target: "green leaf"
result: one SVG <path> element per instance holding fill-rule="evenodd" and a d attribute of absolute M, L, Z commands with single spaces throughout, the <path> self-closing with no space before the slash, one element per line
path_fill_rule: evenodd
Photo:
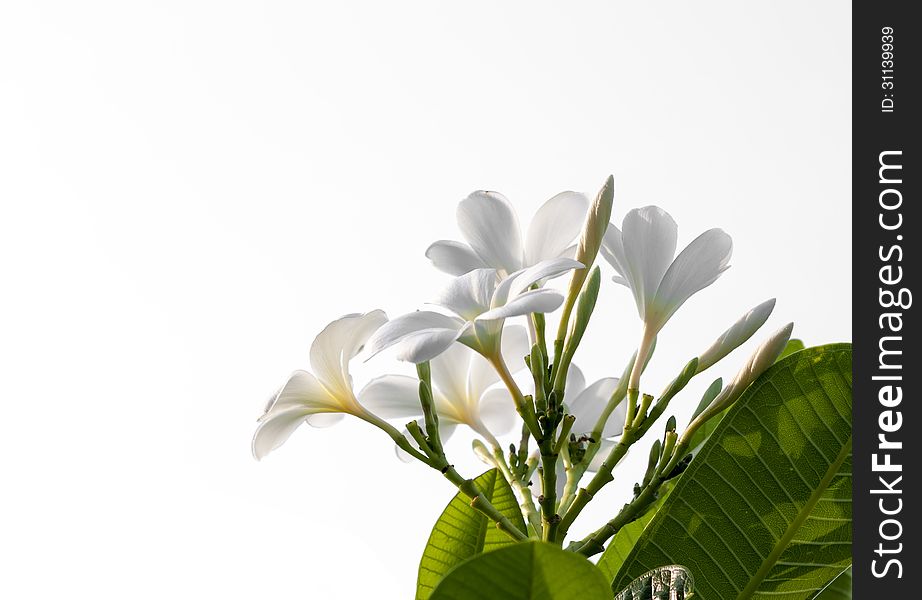
<path fill-rule="evenodd" d="M 795 338 L 789 340 L 784 349 L 777 360 L 781 361 L 780 360 L 794 353 L 806 349 L 803 341 Z"/>
<path fill-rule="evenodd" d="M 416 600 L 424 600 L 429 598 L 437 584 L 448 571 L 473 556 L 516 543 L 501 531 L 485 516 L 470 506 L 470 500 L 459 492 L 446 507 L 433 528 L 420 562 L 417 586 Z M 497 469 L 492 469 L 475 478 L 474 482 L 485 498 L 522 531 L 526 531 L 525 523 L 513 491 Z"/>
<path fill-rule="evenodd" d="M 621 528 L 611 541 L 597 563 L 597 567 L 601 570 L 608 581 L 612 581 L 633 548 L 646 526 L 653 518 L 666 499 L 674 484 L 674 480 L 670 480 L 663 485 L 659 493 L 659 497 L 656 501 L 643 516 Z"/>
<path fill-rule="evenodd" d="M 851 567 L 842 573 L 823 590 L 813 598 L 817 600 L 851 600 L 852 596 L 852 580 Z"/>
<path fill-rule="evenodd" d="M 607 580 L 593 564 L 578 554 L 565 551 L 553 545 L 537 541 L 526 541 L 475 557 L 457 567 L 445 577 L 432 594 L 431 600 L 482 600 L 486 599 L 519 600 L 611 600 L 612 596 Z"/>
<path fill-rule="evenodd" d="M 694 576 L 700 600 L 726 600 L 765 597 L 806 600 L 813 597 L 851 564 L 851 344 L 835 344 L 796 352 L 767 370 L 727 413 L 643 533 L 612 584 L 617 591 L 644 572 L 661 565 L 684 564 Z"/>

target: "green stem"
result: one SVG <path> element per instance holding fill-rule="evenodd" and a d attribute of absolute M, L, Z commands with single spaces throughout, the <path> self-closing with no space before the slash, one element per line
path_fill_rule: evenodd
<path fill-rule="evenodd" d="M 656 499 L 656 494 L 663 482 L 662 478 L 657 478 L 649 485 L 633 500 L 622 509 L 616 517 L 609 521 L 597 530 L 582 540 L 574 544 L 576 552 L 588 557 L 603 551 L 605 542 L 617 533 L 624 526 L 640 517 L 643 513 Z"/>
<path fill-rule="evenodd" d="M 568 414 L 563 419 L 561 427 L 554 449 L 554 454 L 559 455 L 563 449 L 564 445 L 567 443 L 569 435 L 576 418 L 572 415 Z"/>
<path fill-rule="evenodd" d="M 516 541 L 522 541 L 528 539 L 527 535 L 519 530 L 514 524 L 488 501 L 477 487 L 473 480 L 464 478 L 450 465 L 446 464 L 443 468 L 445 478 L 452 482 L 459 490 L 471 499 L 471 506 L 495 522 L 496 527 L 504 532 Z"/>
<path fill-rule="evenodd" d="M 378 427 L 390 436 L 396 445 L 413 457 L 427 465 L 432 466 L 432 463 L 429 457 L 413 447 L 403 434 L 389 423 L 370 413 L 361 417 L 361 418 Z"/>
<path fill-rule="evenodd" d="M 501 472 L 508 482 L 516 491 L 521 499 L 520 507 L 525 515 L 529 531 L 536 537 L 540 535 L 541 529 L 541 524 L 539 515 L 532 496 L 531 490 L 525 485 L 521 479 L 513 474 L 505 460 L 502 449 L 497 445 L 493 445 L 493 459 L 494 463 Z"/>
<path fill-rule="evenodd" d="M 518 413 L 528 427 L 529 431 L 536 440 L 542 436 L 534 412 L 534 406 L 528 402 L 522 392 L 509 370 L 502 356 L 498 354 L 490 360 L 491 363 L 512 396 Z"/>
<path fill-rule="evenodd" d="M 398 430 L 388 423 L 369 413 L 363 416 L 366 420 L 384 430 L 400 448 L 430 467 L 442 473 L 444 477 L 450 481 L 463 493 L 471 499 L 471 506 L 492 520 L 498 528 L 506 533 L 513 539 L 517 541 L 528 539 L 527 535 L 521 531 L 517 527 L 483 496 L 472 480 L 463 478 L 447 460 L 446 456 L 441 450 L 437 452 L 430 447 L 415 421 L 411 421 L 408 428 L 425 454 L 413 447 L 406 438 Z"/>
<path fill-rule="evenodd" d="M 634 441 L 633 437 L 627 432 L 605 459 L 600 469 L 594 476 L 587 486 L 579 489 L 572 503 L 563 516 L 558 531 L 561 536 L 565 536 L 573 522 L 585 507 L 603 487 L 614 479 L 612 472 L 614 468 L 623 457 Z"/>
<path fill-rule="evenodd" d="M 580 464 L 572 465 L 566 470 L 567 475 L 565 485 L 560 499 L 558 503 L 558 512 L 565 515 L 572 502 L 578 486 L 579 482 L 586 470 L 586 466 L 589 460 L 584 455 L 584 459 Z"/>

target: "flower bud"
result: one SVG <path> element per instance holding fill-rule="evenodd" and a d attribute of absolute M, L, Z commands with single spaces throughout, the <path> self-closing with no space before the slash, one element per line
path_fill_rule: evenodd
<path fill-rule="evenodd" d="M 698 374 L 716 363 L 749 339 L 765 322 L 772 312 L 775 305 L 775 299 L 770 299 L 760 304 L 749 311 L 715 340 L 713 344 L 700 355 L 698 361 L 697 370 Z"/>
<path fill-rule="evenodd" d="M 609 176 L 590 207 L 581 234 L 576 250 L 575 259 L 584 265 L 584 269 L 574 270 L 569 285 L 567 295 L 568 299 L 574 299 L 582 287 L 588 275 L 589 269 L 593 264 L 601 246 L 605 233 L 608 228 L 612 210 L 614 185 L 613 177 Z"/>
<path fill-rule="evenodd" d="M 491 465 L 494 463 L 490 452 L 482 441 L 478 439 L 474 439 L 472 442 L 472 448 L 475 455 L 483 462 Z"/>
<path fill-rule="evenodd" d="M 746 388 L 751 384 L 769 367 L 775 362 L 785 348 L 793 330 L 793 323 L 789 323 L 777 331 L 759 346 L 733 379 L 717 396 L 702 414 L 710 416 L 722 410 L 737 400 Z"/>
<path fill-rule="evenodd" d="M 588 267 L 593 264 L 601 246 L 604 235 L 609 225 L 613 203 L 614 181 L 612 176 L 609 176 L 590 207 L 581 235 L 578 245 L 575 259 Z"/>

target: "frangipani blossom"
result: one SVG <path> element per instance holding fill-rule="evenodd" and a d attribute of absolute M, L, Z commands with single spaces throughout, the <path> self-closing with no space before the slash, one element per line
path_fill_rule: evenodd
<path fill-rule="evenodd" d="M 283 444 L 296 429 L 304 422 L 317 427 L 330 426 L 341 419 L 346 413 L 373 423 L 381 420 L 364 406 L 365 402 L 380 403 L 378 396 L 383 390 L 367 386 L 357 395 L 353 391 L 349 363 L 361 350 L 373 333 L 388 320 L 383 311 L 376 310 L 365 314 L 349 314 L 330 323 L 317 336 L 310 348 L 310 362 L 313 373 L 301 370 L 294 372 L 286 383 L 270 402 L 260 419 L 252 443 L 252 452 L 258 460 Z"/>
<path fill-rule="evenodd" d="M 444 441 L 451 437 L 458 425 L 466 425 L 494 447 L 500 447 L 496 437 L 507 433 L 516 421 L 514 403 L 507 389 L 495 386 L 500 377 L 488 361 L 461 343 L 454 343 L 445 351 L 430 361 L 431 379 L 434 405 L 439 418 L 440 438 Z M 419 382 L 417 378 L 398 375 L 388 375 L 372 381 L 366 389 L 371 393 L 373 400 L 365 403 L 366 407 L 380 417 L 387 419 L 415 419 L 423 417 L 418 395 Z M 527 334 L 522 326 L 509 326 L 502 334 L 502 352 L 513 373 L 526 367 L 524 358 L 529 352 Z"/>
<path fill-rule="evenodd" d="M 510 317 L 554 311 L 563 301 L 563 295 L 559 291 L 548 289 L 529 289 L 535 282 L 560 276 L 584 265 L 571 259 L 558 258 L 544 261 L 500 279 L 497 269 L 476 269 L 454 279 L 442 292 L 435 303 L 453 312 L 456 316 L 429 311 L 419 311 L 398 317 L 380 328 L 368 343 L 372 355 L 396 344 L 401 344 L 398 359 L 419 363 L 433 359 L 458 341 L 490 359 L 497 358 L 504 320 Z"/>
<path fill-rule="evenodd" d="M 476 269 L 493 268 L 505 275 L 537 264 L 545 260 L 561 257 L 571 257 L 575 247 L 570 245 L 579 234 L 586 216 L 589 201 L 585 195 L 568 191 L 557 194 L 540 207 L 531 222 L 524 243 L 516 212 L 507 199 L 497 192 L 476 191 L 459 203 L 457 211 L 458 225 L 467 243 L 445 240 L 436 241 L 426 250 L 426 255 L 438 269 L 456 276 L 465 274 Z"/>
<path fill-rule="evenodd" d="M 727 267 L 732 251 L 732 241 L 729 235 L 717 228 L 706 231 L 691 242 L 679 255 L 675 256 L 677 241 L 677 224 L 667 212 L 655 205 L 629 211 L 623 220 L 622 231 L 610 224 L 603 241 L 602 254 L 619 274 L 614 280 L 628 287 L 633 293 L 639 314 L 651 336 L 655 336 L 680 306 L 692 295 L 713 283 Z"/>

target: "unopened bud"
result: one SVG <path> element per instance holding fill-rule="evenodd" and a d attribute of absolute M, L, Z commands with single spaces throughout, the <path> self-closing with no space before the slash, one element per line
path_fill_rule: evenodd
<path fill-rule="evenodd" d="M 612 211 L 614 187 L 613 177 L 609 176 L 589 208 L 577 248 L 575 259 L 585 265 L 586 269 L 575 271 L 570 283 L 570 292 L 575 293 L 581 288 L 588 269 L 594 262 L 601 246 L 604 235 L 608 228 Z"/>
<path fill-rule="evenodd" d="M 753 308 L 741 317 L 703 352 L 698 358 L 697 373 L 701 372 L 713 365 L 749 339 L 765 322 L 772 312 L 775 305 L 775 299 L 770 299 Z"/>
<path fill-rule="evenodd" d="M 472 448 L 475 455 L 483 462 L 489 464 L 493 464 L 492 455 L 483 442 L 478 439 L 474 439 L 472 442 Z"/>
<path fill-rule="evenodd" d="M 777 331 L 759 346 L 740 370 L 735 377 L 714 399 L 701 415 L 711 416 L 719 412 L 736 401 L 746 388 L 751 384 L 769 367 L 777 360 L 790 338 L 793 328 L 793 323 L 789 323 Z"/>

